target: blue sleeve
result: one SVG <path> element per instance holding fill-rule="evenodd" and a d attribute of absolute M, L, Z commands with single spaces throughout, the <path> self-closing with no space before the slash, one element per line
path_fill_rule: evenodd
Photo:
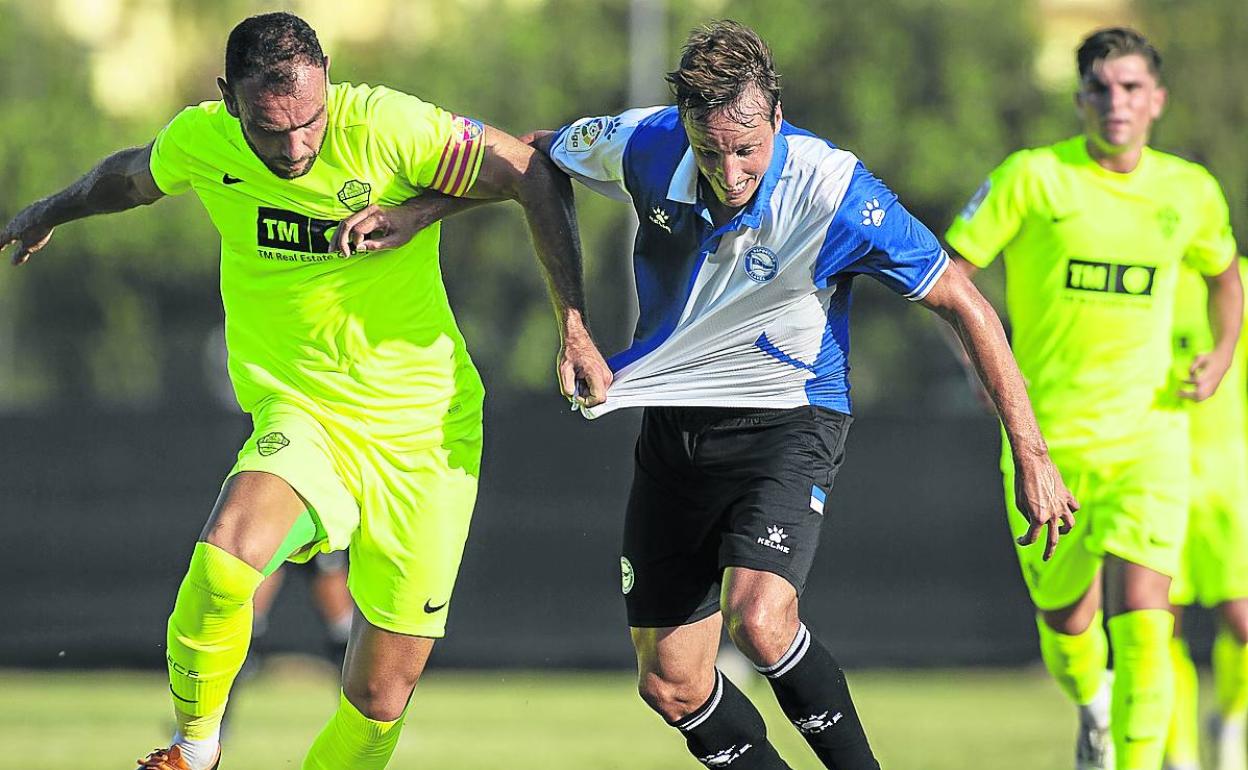
<path fill-rule="evenodd" d="M 814 275 L 816 286 L 825 287 L 839 274 L 866 274 L 878 280 L 894 291 L 912 300 L 923 299 L 947 266 L 948 258 L 936 237 L 904 208 L 894 193 L 858 163 L 854 169 L 850 183 L 832 218 L 816 261 Z"/>

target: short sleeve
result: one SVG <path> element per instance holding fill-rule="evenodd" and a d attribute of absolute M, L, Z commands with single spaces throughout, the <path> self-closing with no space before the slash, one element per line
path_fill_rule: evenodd
<path fill-rule="evenodd" d="M 191 172 L 194 160 L 189 151 L 195 145 L 194 136 L 204 113 L 199 107 L 187 107 L 171 120 L 159 133 L 154 141 L 149 163 L 149 168 L 159 189 L 167 195 L 176 195 L 184 193 L 191 189 Z"/>
<path fill-rule="evenodd" d="M 857 162 L 845 193 L 828 227 L 824 242 L 816 259 L 815 284 L 825 287 L 838 273 L 869 275 L 910 300 L 919 300 L 925 297 L 948 266 L 948 257 L 931 231 L 909 213 L 891 190 Z"/>
<path fill-rule="evenodd" d="M 600 194 L 622 201 L 630 200 L 624 181 L 623 158 L 630 139 L 640 123 L 648 117 L 667 108 L 657 107 L 632 109 L 615 116 L 588 117 L 577 120 L 556 132 L 550 146 L 550 158 L 566 173 Z"/>
<path fill-rule="evenodd" d="M 1199 208 L 1200 221 L 1183 258 L 1189 266 L 1205 275 L 1216 275 L 1226 270 L 1236 256 L 1237 248 L 1230 223 L 1228 206 L 1222 190 L 1216 179 L 1202 169 L 1204 179 L 1202 204 Z"/>
<path fill-rule="evenodd" d="M 483 124 L 470 118 L 459 116 L 407 94 L 386 89 L 369 115 L 373 136 L 377 138 L 383 160 L 402 174 L 412 186 L 421 189 L 434 189 L 451 196 L 463 196 L 471 189 L 479 173 L 485 150 L 485 132 Z"/>
<path fill-rule="evenodd" d="M 977 190 L 956 218 L 945 234 L 946 242 L 976 267 L 987 267 L 1017 234 L 1026 215 L 1026 204 L 1024 193 L 1026 150 L 1012 155 L 993 171 L 988 178 Z"/>

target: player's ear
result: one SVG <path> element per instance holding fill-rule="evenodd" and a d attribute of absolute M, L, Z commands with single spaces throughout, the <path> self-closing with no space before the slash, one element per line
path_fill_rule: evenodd
<path fill-rule="evenodd" d="M 330 81 L 329 80 L 330 58 L 328 54 L 325 54 L 323 62 L 323 68 L 325 75 L 327 85 Z"/>
<path fill-rule="evenodd" d="M 217 84 L 222 95 L 222 98 L 228 113 L 233 117 L 238 118 L 239 116 L 237 101 L 232 88 L 224 78 L 218 77 Z"/>
<path fill-rule="evenodd" d="M 1154 120 L 1160 117 L 1166 105 L 1168 92 L 1164 87 L 1159 86 L 1155 91 L 1153 97 L 1153 102 L 1151 112 L 1151 116 Z"/>
<path fill-rule="evenodd" d="M 773 116 L 773 126 L 775 133 L 779 133 L 783 119 L 781 103 L 777 100 Z"/>

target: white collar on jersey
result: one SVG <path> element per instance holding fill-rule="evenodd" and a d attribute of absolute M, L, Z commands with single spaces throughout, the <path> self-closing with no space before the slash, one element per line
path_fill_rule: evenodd
<path fill-rule="evenodd" d="M 671 201 L 692 205 L 697 202 L 698 170 L 694 158 L 692 148 L 688 148 L 682 158 L 670 182 L 666 197 Z"/>

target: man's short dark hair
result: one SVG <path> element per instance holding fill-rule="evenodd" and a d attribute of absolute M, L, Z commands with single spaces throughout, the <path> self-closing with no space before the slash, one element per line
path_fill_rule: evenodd
<path fill-rule="evenodd" d="M 1097 30 L 1087 37 L 1080 46 L 1077 53 L 1077 62 L 1081 81 L 1087 78 L 1096 62 L 1128 55 L 1139 55 L 1143 57 L 1151 74 L 1160 82 L 1162 61 L 1160 54 L 1144 36 L 1136 30 L 1125 27 L 1115 27 Z"/>
<path fill-rule="evenodd" d="M 299 65 L 323 66 L 325 58 L 315 31 L 300 17 L 284 12 L 274 12 L 250 17 L 238 24 L 230 33 L 227 44 L 225 62 L 225 80 L 235 85 L 245 79 L 258 78 L 263 89 L 281 91 L 295 87 L 294 70 Z"/>
<path fill-rule="evenodd" d="M 759 116 L 749 113 L 749 105 L 743 105 L 741 98 L 753 86 L 760 90 L 768 109 L 765 119 L 770 122 L 780 99 L 781 89 L 769 47 L 752 29 L 734 21 L 721 19 L 692 31 L 683 49 L 679 68 L 666 75 L 681 115 L 687 115 L 699 122 L 721 110 L 735 121 L 745 124 L 751 123 Z"/>

